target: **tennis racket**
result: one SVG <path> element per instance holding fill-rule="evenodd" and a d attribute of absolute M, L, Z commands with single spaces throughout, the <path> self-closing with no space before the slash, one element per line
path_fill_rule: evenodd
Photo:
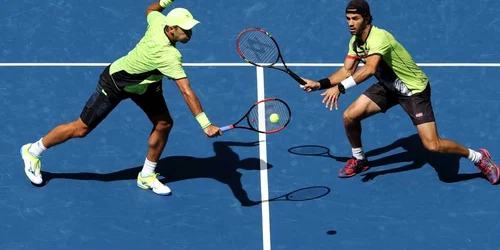
<path fill-rule="evenodd" d="M 237 36 L 236 43 L 237 52 L 245 61 L 256 66 L 276 69 L 284 72 L 288 74 L 300 84 L 305 85 L 305 81 L 287 67 L 277 42 L 268 32 L 260 28 L 249 28 L 244 30 Z M 277 67 L 275 65 L 280 59 L 284 67 L 284 68 Z"/>
<path fill-rule="evenodd" d="M 239 120 L 237 122 L 220 128 L 221 131 L 225 131 L 237 128 L 250 130 L 261 133 L 270 134 L 278 132 L 284 129 L 289 124 L 291 117 L 291 111 L 288 105 L 282 100 L 275 98 L 266 98 L 252 105 L 245 115 Z M 270 117 L 271 115 L 276 116 L 277 113 L 279 120 L 272 122 Z"/>
<path fill-rule="evenodd" d="M 284 195 L 274 198 L 268 200 L 269 202 L 274 201 L 307 201 L 320 198 L 330 193 L 330 188 L 329 188 L 325 186 L 311 186 L 313 187 L 308 187 L 299 189 Z"/>
<path fill-rule="evenodd" d="M 335 156 L 331 154 L 329 148 L 323 146 L 317 145 L 304 145 L 300 146 L 296 146 L 291 148 L 289 148 L 288 152 L 296 155 L 307 156 L 314 156 L 331 158 L 342 162 L 346 162 L 351 158 L 345 157 Z"/>

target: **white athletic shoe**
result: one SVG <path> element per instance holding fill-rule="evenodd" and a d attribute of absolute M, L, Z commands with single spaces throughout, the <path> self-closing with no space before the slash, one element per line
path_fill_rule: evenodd
<path fill-rule="evenodd" d="M 147 190 L 148 189 L 152 189 L 153 192 L 160 195 L 170 195 L 171 193 L 171 189 L 167 186 L 162 183 L 157 179 L 158 173 L 152 173 L 146 177 L 142 177 L 140 172 L 137 179 L 137 184 L 139 188 Z"/>
<path fill-rule="evenodd" d="M 21 155 L 24 162 L 24 167 L 25 173 L 32 183 L 37 184 L 41 184 L 43 181 L 41 173 L 41 159 L 38 157 L 36 157 L 29 153 L 29 148 L 31 147 L 31 143 L 30 143 L 23 145 L 20 150 Z"/>

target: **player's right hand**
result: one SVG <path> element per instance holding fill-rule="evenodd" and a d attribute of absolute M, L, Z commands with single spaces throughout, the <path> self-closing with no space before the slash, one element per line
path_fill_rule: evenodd
<path fill-rule="evenodd" d="M 299 86 L 304 90 L 304 91 L 309 92 L 315 91 L 319 89 L 320 87 L 320 83 L 316 81 L 313 81 L 308 79 L 302 78 L 306 83 L 307 84 Z"/>
<path fill-rule="evenodd" d="M 213 138 L 222 135 L 222 132 L 219 127 L 218 127 L 214 125 L 210 125 L 204 129 L 203 130 L 207 137 Z"/>

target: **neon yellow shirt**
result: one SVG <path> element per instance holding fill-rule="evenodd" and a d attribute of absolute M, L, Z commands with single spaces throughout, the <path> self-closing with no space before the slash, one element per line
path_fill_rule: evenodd
<path fill-rule="evenodd" d="M 113 62 L 110 67 L 110 73 L 118 86 L 128 92 L 142 94 L 146 91 L 149 84 L 160 81 L 165 76 L 171 79 L 179 79 L 187 77 L 182 65 L 182 56 L 176 47 L 172 45 L 170 41 L 164 32 L 165 22 L 165 16 L 157 11 L 153 11 L 148 14 L 147 18 L 148 26 L 145 34 L 136 46 L 126 55 Z"/>
<path fill-rule="evenodd" d="M 392 90 L 404 95 L 412 95 L 420 92 L 424 90 L 428 83 L 428 78 L 424 72 L 420 69 L 406 49 L 387 31 L 374 26 L 372 26 L 366 41 L 364 44 L 359 44 L 355 47 L 355 42 L 357 43 L 355 35 L 350 39 L 348 57 L 359 59 L 364 63 L 367 57 L 378 54 L 383 58 L 377 68 L 375 76 L 380 83 Z"/>

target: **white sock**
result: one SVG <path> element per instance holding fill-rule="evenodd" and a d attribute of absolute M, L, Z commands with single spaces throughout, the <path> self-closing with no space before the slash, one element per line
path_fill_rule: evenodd
<path fill-rule="evenodd" d="M 43 145 L 42 140 L 43 139 L 39 139 L 37 142 L 33 143 L 29 149 L 28 150 L 29 153 L 36 157 L 40 157 L 42 153 L 46 150 L 46 147 Z"/>
<path fill-rule="evenodd" d="M 361 160 L 365 159 L 365 155 L 362 148 L 352 148 L 352 153 L 355 158 L 359 160 Z"/>
<path fill-rule="evenodd" d="M 476 164 L 482 159 L 482 154 L 476 151 L 469 149 L 469 154 L 468 159 L 472 161 L 475 165 Z"/>
<path fill-rule="evenodd" d="M 153 162 L 149 161 L 146 157 L 141 173 L 142 178 L 143 177 L 146 177 L 153 173 L 155 173 L 155 169 L 157 164 L 157 162 Z"/>

